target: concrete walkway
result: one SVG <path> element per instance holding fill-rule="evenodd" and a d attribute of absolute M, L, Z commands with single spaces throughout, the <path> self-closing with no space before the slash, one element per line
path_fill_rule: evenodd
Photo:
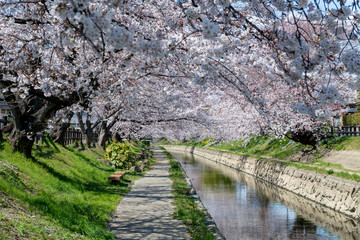
<path fill-rule="evenodd" d="M 328 156 L 324 157 L 324 161 L 337 164 L 341 164 L 344 168 L 345 169 L 355 171 L 360 171 L 360 151 L 330 151 L 332 152 Z"/>
<path fill-rule="evenodd" d="M 151 170 L 142 178 L 136 181 L 131 190 L 121 201 L 117 208 L 116 212 L 110 224 L 110 229 L 115 235 L 117 239 L 149 239 L 153 240 L 158 239 L 191 239 L 187 233 L 185 225 L 179 220 L 173 219 L 174 208 L 171 204 L 172 191 L 172 181 L 170 180 L 168 171 L 170 167 L 166 156 L 159 147 L 154 149 L 154 157 L 157 162 Z"/>

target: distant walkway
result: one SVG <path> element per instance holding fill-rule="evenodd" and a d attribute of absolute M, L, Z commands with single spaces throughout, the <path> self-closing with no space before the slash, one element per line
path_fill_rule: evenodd
<path fill-rule="evenodd" d="M 345 169 L 355 171 L 360 171 L 360 151 L 330 151 L 332 152 L 328 156 L 324 157 L 324 161 L 337 164 L 341 164 L 344 168 Z"/>
<path fill-rule="evenodd" d="M 190 239 L 185 227 L 180 220 L 176 220 L 171 216 L 174 212 L 174 208 L 171 204 L 172 191 L 172 181 L 170 180 L 168 171 L 170 167 L 166 156 L 159 147 L 154 149 L 154 157 L 157 162 L 151 170 L 142 178 L 136 181 L 131 190 L 121 201 L 117 208 L 116 212 L 110 224 L 110 229 L 115 235 L 117 239 L 126 239 L 130 240 L 139 239 Z"/>

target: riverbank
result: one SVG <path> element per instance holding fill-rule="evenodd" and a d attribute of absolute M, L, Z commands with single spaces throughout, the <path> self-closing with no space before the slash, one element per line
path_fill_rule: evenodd
<path fill-rule="evenodd" d="M 191 234 L 192 239 L 207 240 L 215 239 L 218 240 L 225 240 L 224 236 L 222 235 L 217 227 L 215 222 L 211 216 L 207 211 L 200 198 L 193 187 L 191 181 L 188 177 L 185 171 L 179 161 L 174 158 L 171 153 L 164 150 L 165 153 L 169 159 L 170 163 L 170 177 L 173 182 L 174 198 L 174 203 L 176 207 L 176 216 L 183 221 L 182 222 L 186 224 L 188 230 Z"/>
<path fill-rule="evenodd" d="M 34 146 L 32 159 L 27 159 L 23 154 L 13 153 L 8 142 L 0 141 L 0 239 L 114 239 L 113 235 L 107 228 L 108 222 L 118 203 L 129 190 L 133 181 L 141 177 L 141 173 L 128 172 L 119 184 L 111 184 L 107 177 L 115 171 L 109 164 L 98 160 L 104 156 L 104 151 L 99 149 L 85 149 L 81 151 L 71 146 L 65 147 L 54 143 L 46 137 L 44 143 Z"/>
<path fill-rule="evenodd" d="M 360 183 L 344 179 L 329 175 L 322 174 L 289 166 L 284 163 L 271 161 L 266 159 L 260 159 L 244 155 L 238 155 L 225 152 L 220 152 L 206 149 L 176 145 L 166 145 L 165 148 L 169 151 L 191 152 L 211 160 L 242 171 L 257 177 L 285 189 L 330 208 L 357 219 L 360 219 L 360 209 L 356 207 L 360 204 Z"/>
<path fill-rule="evenodd" d="M 360 239 L 360 222 L 352 218 L 272 184 L 250 175 L 224 165 L 209 160 L 200 156 L 184 152 L 170 152 L 179 161 L 207 210 L 211 215 L 220 231 L 228 240 L 249 239 L 282 239 L 318 239 L 349 240 Z"/>
<path fill-rule="evenodd" d="M 200 141 L 195 141 L 179 143 L 169 143 L 197 147 L 203 147 L 209 149 L 213 149 L 217 151 L 228 151 L 235 154 L 247 154 L 254 157 L 273 158 L 293 162 L 303 163 L 312 165 L 316 167 L 327 167 L 327 170 L 340 171 L 346 171 L 354 173 L 360 173 L 360 159 L 360 138 L 358 137 L 348 136 L 326 139 L 320 142 L 316 148 L 296 142 L 287 138 L 281 138 L 273 136 L 251 136 L 247 138 L 231 141 L 219 142 L 213 139 L 207 139 Z"/>

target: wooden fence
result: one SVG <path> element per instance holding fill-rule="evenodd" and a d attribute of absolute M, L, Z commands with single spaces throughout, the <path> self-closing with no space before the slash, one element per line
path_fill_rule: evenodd
<path fill-rule="evenodd" d="M 338 127 L 332 127 L 331 132 L 336 136 L 360 136 L 360 126 L 342 126 Z"/>
<path fill-rule="evenodd" d="M 66 145 L 70 145 L 76 142 L 81 142 L 81 140 L 84 144 L 85 142 L 83 135 L 80 130 L 74 129 L 68 129 L 65 134 L 65 136 L 62 143 L 60 144 Z M 93 146 L 97 142 L 98 136 L 98 134 L 96 133 L 91 133 L 90 142 Z M 39 142 L 43 142 L 43 138 L 42 135 L 37 135 L 35 139 L 35 143 L 38 144 Z"/>
<path fill-rule="evenodd" d="M 84 139 L 85 139 L 82 134 L 80 130 L 72 129 L 68 129 L 65 135 L 63 144 L 66 145 L 70 145 L 74 143 L 75 142 L 84 142 L 83 138 Z M 95 144 L 97 140 L 98 136 L 99 135 L 95 133 L 91 133 L 90 139 L 90 143 L 93 144 Z"/>

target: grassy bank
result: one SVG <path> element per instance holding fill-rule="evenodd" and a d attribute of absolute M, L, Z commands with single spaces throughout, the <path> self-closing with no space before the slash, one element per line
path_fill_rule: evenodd
<path fill-rule="evenodd" d="M 295 153 L 303 149 L 311 149 L 311 147 L 293 141 L 286 138 L 280 138 L 265 136 L 252 136 L 248 138 L 231 141 L 223 141 L 219 142 L 213 139 L 207 139 L 200 141 L 166 142 L 162 144 L 177 144 L 196 147 L 203 147 L 220 150 L 230 151 L 234 153 L 245 154 L 249 154 L 267 156 L 281 159 L 285 159 Z"/>
<path fill-rule="evenodd" d="M 300 152 L 312 155 L 314 160 L 320 159 L 327 150 L 333 150 L 338 151 L 343 150 L 356 151 L 360 151 L 360 138 L 351 136 L 339 137 L 331 139 L 326 139 L 320 142 L 318 146 L 318 150 L 314 150 L 312 146 L 302 144 L 289 139 L 269 136 L 252 136 L 250 137 L 233 141 L 229 141 L 219 142 L 212 139 L 206 139 L 202 141 L 178 142 L 170 142 L 166 141 L 162 144 L 178 144 L 197 147 L 206 147 L 221 150 L 230 151 L 234 153 L 248 154 L 266 156 L 281 159 L 287 159 Z"/>
<path fill-rule="evenodd" d="M 187 184 L 184 173 L 177 161 L 176 161 L 168 151 L 164 151 L 169 159 L 170 163 L 170 177 L 173 182 L 174 198 L 174 203 L 176 207 L 175 217 L 180 220 L 186 225 L 187 229 L 190 234 L 192 239 L 197 240 L 208 240 L 215 239 L 213 235 L 209 230 L 206 224 L 206 216 L 204 212 L 198 208 L 196 203 L 192 196 L 189 194 L 191 189 Z"/>
<path fill-rule="evenodd" d="M 333 175 L 338 177 L 354 181 L 360 182 L 360 177 L 358 174 L 352 173 L 345 171 L 337 170 L 342 168 L 332 164 L 322 163 L 324 162 L 314 163 L 303 163 L 283 162 L 277 162 L 283 165 L 292 166 L 298 168 L 316 172 L 323 174 L 329 175 Z"/>
<path fill-rule="evenodd" d="M 140 177 L 140 173 L 128 172 L 120 184 L 111 184 L 106 178 L 115 171 L 107 164 L 96 159 L 98 157 L 103 158 L 103 153 L 98 149 L 88 149 L 84 151 L 80 151 L 73 147 L 65 147 L 52 143 L 49 139 L 45 139 L 44 145 L 35 146 L 33 152 L 34 159 L 27 159 L 21 154 L 12 152 L 9 144 L 5 141 L 1 141 L 0 152 L 0 239 L 114 239 L 113 234 L 107 231 L 107 224 L 118 203 L 124 194 L 129 191 L 131 182 Z"/>
<path fill-rule="evenodd" d="M 349 150 L 354 151 L 360 151 L 360 138 L 347 136 L 324 140 L 320 142 L 317 151 L 310 146 L 304 145 L 286 138 L 280 138 L 265 136 L 253 136 L 248 138 L 230 142 L 217 142 L 212 139 L 208 139 L 201 141 L 184 142 L 170 143 L 173 144 L 178 144 L 196 147 L 204 147 L 218 151 L 229 151 L 235 154 L 248 155 L 266 161 L 272 161 L 284 165 L 291 166 L 324 174 L 337 176 L 342 178 L 360 182 L 360 177 L 358 173 L 351 172 L 343 168 L 343 166 L 339 164 L 328 163 L 323 161 L 323 157 L 331 151 Z M 275 158 L 270 160 L 264 157 L 268 157 Z M 274 160 L 278 159 L 282 161 Z"/>

